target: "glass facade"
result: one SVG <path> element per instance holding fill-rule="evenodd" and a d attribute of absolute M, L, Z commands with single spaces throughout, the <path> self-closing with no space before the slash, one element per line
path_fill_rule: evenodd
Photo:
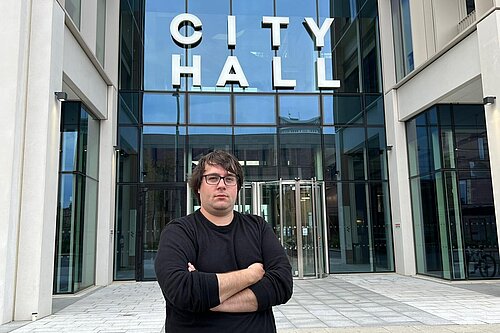
<path fill-rule="evenodd" d="M 498 278 L 497 265 L 499 261 L 498 250 L 497 228 L 494 207 L 484 109 L 483 105 L 437 105 L 407 123 L 407 135 L 409 154 L 410 181 L 413 207 L 413 219 L 418 273 L 430 275 L 452 280 L 471 279 Z"/>
<path fill-rule="evenodd" d="M 325 194 L 317 195 L 321 203 L 307 206 L 321 207 L 326 237 L 327 267 L 330 272 L 373 272 L 394 270 L 389 202 L 387 164 L 381 78 L 377 4 L 375 0 L 298 1 L 260 0 L 250 2 L 229 0 L 201 1 L 121 0 L 121 41 L 118 142 L 120 150 L 118 163 L 115 279 L 155 279 L 150 267 L 155 254 L 155 246 L 162 228 L 171 219 L 192 211 L 197 206 L 187 189 L 187 179 L 200 156 L 215 149 L 227 150 L 235 154 L 242 163 L 249 192 L 253 181 L 271 186 L 276 181 L 314 180 Z M 169 34 L 171 21 L 182 12 L 194 15 L 202 21 L 201 41 L 185 48 Z M 172 80 L 172 55 L 179 55 L 182 66 L 196 67 L 195 56 L 201 56 L 199 71 L 201 85 L 196 85 L 196 74 L 181 76 L 177 87 Z M 303 24 L 305 17 L 311 17 L 319 28 L 330 17 L 335 19 L 324 36 L 324 47 L 317 47 L 315 37 Z M 273 46 L 272 28 L 262 23 L 264 16 L 287 17 L 290 23 L 281 26 L 279 46 Z M 236 45 L 228 46 L 228 14 L 236 19 Z M 320 88 L 319 79 L 323 74 L 326 81 L 340 80 L 340 87 L 332 89 Z M 241 78 L 243 73 L 249 87 L 228 80 L 225 85 L 218 85 L 219 77 Z M 181 35 L 190 36 L 199 31 L 189 23 L 178 28 Z M 223 69 L 228 57 L 236 57 L 238 64 L 225 73 Z M 284 81 L 296 80 L 293 87 L 277 86 L 277 74 Z M 277 57 L 281 59 L 280 72 L 273 69 Z"/>
<path fill-rule="evenodd" d="M 97 211 L 99 135 L 99 122 L 91 118 L 81 102 L 64 102 L 62 106 L 59 184 L 55 254 L 54 293 L 74 293 L 94 284 L 95 278 L 95 258 Z"/>

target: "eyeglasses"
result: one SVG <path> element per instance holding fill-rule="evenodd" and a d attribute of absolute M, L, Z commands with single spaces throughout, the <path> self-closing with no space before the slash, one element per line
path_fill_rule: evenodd
<path fill-rule="evenodd" d="M 238 177 L 235 175 L 221 176 L 217 174 L 207 174 L 209 175 L 205 175 L 201 176 L 204 177 L 207 184 L 210 185 L 218 185 L 221 179 L 223 180 L 225 185 L 228 186 L 234 186 L 236 185 L 238 181 Z"/>

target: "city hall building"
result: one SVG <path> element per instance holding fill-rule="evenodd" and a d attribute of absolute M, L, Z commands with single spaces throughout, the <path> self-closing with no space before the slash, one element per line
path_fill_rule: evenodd
<path fill-rule="evenodd" d="M 171 220 L 200 208 L 186 181 L 202 155 L 217 149 L 232 152 L 240 161 L 246 177 L 234 209 L 263 216 L 270 223 L 288 255 L 296 279 L 319 278 L 338 273 L 393 272 L 406 275 L 424 275 L 446 280 L 499 279 L 499 229 L 495 218 L 500 215 L 500 106 L 500 0 L 218 0 L 208 1 L 120 0 L 16 0 L 0 2 L 0 41 L 3 46 L 0 56 L 0 219 L 0 323 L 50 315 L 53 295 L 74 294 L 115 281 L 155 281 L 153 264 L 162 228 Z"/>

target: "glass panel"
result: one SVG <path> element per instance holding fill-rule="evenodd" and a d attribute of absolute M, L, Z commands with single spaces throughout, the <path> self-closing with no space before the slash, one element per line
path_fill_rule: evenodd
<path fill-rule="evenodd" d="M 336 141 L 338 149 L 336 152 L 340 154 L 337 169 L 342 180 L 365 180 L 367 176 L 366 174 L 365 151 L 365 128 L 345 127 L 341 129 L 337 128 Z"/>
<path fill-rule="evenodd" d="M 210 1 L 189 1 L 189 12 L 197 16 L 203 22 L 202 34 L 203 32 L 202 42 L 191 49 L 188 49 L 188 64 L 192 66 L 192 59 L 193 55 L 201 55 L 201 75 L 203 91 L 213 91 L 217 90 L 224 91 L 230 91 L 230 85 L 222 88 L 216 86 L 218 79 L 227 57 L 231 54 L 227 44 L 227 18 L 230 8 L 229 0 L 212 0 Z M 188 89 L 193 90 L 198 90 L 201 88 L 192 87 L 192 77 L 188 77 Z"/>
<path fill-rule="evenodd" d="M 180 94 L 177 92 L 165 94 L 145 93 L 143 97 L 143 123 L 162 123 L 181 124 L 185 123 L 184 94 Z"/>
<path fill-rule="evenodd" d="M 384 125 L 385 123 L 383 103 L 383 97 L 380 95 L 365 95 L 365 106 L 366 120 L 368 125 Z"/>
<path fill-rule="evenodd" d="M 300 235 L 302 239 L 303 276 L 316 276 L 318 261 L 318 251 L 322 250 L 318 248 L 317 235 L 318 237 L 318 229 L 321 229 L 315 209 L 315 205 L 320 198 L 317 196 L 318 192 L 312 193 L 317 189 L 313 189 L 312 185 L 301 184 L 299 189 L 295 189 L 300 191 L 300 218 L 299 225 L 301 226 Z"/>
<path fill-rule="evenodd" d="M 320 129 L 317 127 L 301 127 L 295 128 L 293 127 L 279 128 L 280 138 L 280 178 L 287 179 L 293 179 L 297 178 L 304 179 L 310 179 L 314 177 L 318 179 L 323 179 L 323 173 Z"/>
<path fill-rule="evenodd" d="M 189 139 L 189 147 L 186 166 L 188 175 L 190 175 L 195 166 L 194 162 L 199 160 L 204 155 L 215 150 L 223 150 L 231 152 L 232 150 L 232 129 L 229 127 L 188 127 Z"/>
<path fill-rule="evenodd" d="M 319 102 L 317 96 L 293 96 L 281 95 L 279 98 L 279 111 L 280 123 L 283 125 L 319 125 Z M 299 134 L 300 132 L 300 127 L 297 130 Z"/>
<path fill-rule="evenodd" d="M 97 20 L 96 35 L 96 57 L 104 68 L 105 45 L 106 21 L 106 0 L 97 0 L 97 17 L 96 22 Z"/>
<path fill-rule="evenodd" d="M 360 82 L 359 55 L 358 46 L 358 25 L 356 19 L 353 24 L 350 24 L 345 32 L 341 35 L 339 35 L 340 28 L 334 32 L 341 37 L 340 40 L 336 41 L 333 51 L 333 59 L 336 71 L 335 75 L 341 82 L 340 92 L 348 92 L 357 93 L 361 91 Z"/>
<path fill-rule="evenodd" d="M 374 271 L 394 271 L 394 257 L 392 245 L 392 229 L 389 204 L 389 191 L 387 183 L 369 184 L 370 192 L 370 207 L 371 229 L 373 239 L 371 247 L 373 254 Z"/>
<path fill-rule="evenodd" d="M 323 97 L 323 113 L 324 117 L 323 124 L 364 124 L 364 119 L 362 109 L 360 96 L 344 96 L 340 95 L 330 96 L 327 95 Z"/>
<path fill-rule="evenodd" d="M 191 124 L 231 124 L 230 103 L 230 95 L 206 95 L 192 94 L 189 98 L 190 103 L 189 108 L 189 120 Z"/>
<path fill-rule="evenodd" d="M 276 180 L 278 176 L 277 173 L 277 139 L 276 128 L 260 127 L 235 127 L 234 132 L 234 151 L 235 155 L 239 160 L 243 167 L 244 174 L 247 181 Z"/>
<path fill-rule="evenodd" d="M 365 17 L 359 19 L 360 31 L 360 45 L 361 59 L 363 92 L 381 92 L 381 80 L 379 52 L 377 33 L 378 25 L 378 21 L 376 17 L 376 7 L 365 6 L 362 10 Z M 369 13 L 370 10 L 375 11 L 375 13 Z M 368 18 L 368 16 L 371 14 L 373 18 Z"/>
<path fill-rule="evenodd" d="M 385 128 L 368 128 L 367 131 L 368 138 L 367 139 L 369 171 L 368 176 L 369 180 L 387 180 L 387 163 L 385 135 Z"/>
<path fill-rule="evenodd" d="M 117 185 L 117 204 L 115 246 L 115 271 L 114 280 L 130 280 L 135 278 L 136 246 L 137 238 L 136 240 L 137 212 L 137 186 L 131 186 Z"/>
<path fill-rule="evenodd" d="M 143 182 L 149 182 L 176 181 L 184 181 L 184 156 L 186 136 L 186 131 L 185 127 L 145 126 L 143 129 L 142 160 L 143 166 L 142 170 Z"/>
<path fill-rule="evenodd" d="M 73 292 L 73 266 L 74 258 L 73 253 L 74 245 L 74 237 L 73 239 L 75 219 L 79 218 L 78 214 L 79 206 L 75 204 L 77 199 L 76 195 L 77 190 L 75 182 L 76 178 L 71 174 L 60 174 L 59 181 L 59 197 L 57 219 L 57 226 L 55 248 L 54 289 L 54 293 L 69 293 Z"/>
<path fill-rule="evenodd" d="M 171 68 L 172 54 L 181 54 L 181 65 L 186 67 L 185 54 L 185 49 L 175 44 L 174 40 L 170 36 L 169 28 L 172 20 L 176 15 L 186 12 L 184 2 L 185 1 L 146 0 L 145 10 L 146 10 L 145 16 L 144 35 L 144 90 L 169 90 L 173 89 L 171 77 L 172 73 Z M 203 22 L 203 30 L 207 22 Z M 182 88 L 186 84 L 181 84 Z"/>
<path fill-rule="evenodd" d="M 68 14 L 78 29 L 80 29 L 81 11 L 81 0 L 66 0 L 64 4 L 65 5 L 65 9 Z"/>
<path fill-rule="evenodd" d="M 141 96 L 139 93 L 135 93 L 119 92 L 119 113 L 118 120 L 120 125 L 124 124 L 137 125 L 139 122 L 140 106 L 141 102 L 140 101 Z"/>
<path fill-rule="evenodd" d="M 273 2 L 266 0 L 256 0 L 252 1 L 232 1 L 232 15 L 236 16 L 237 44 L 233 52 L 238 58 L 240 64 L 249 83 L 249 88 L 243 90 L 250 92 L 257 91 L 273 91 L 271 69 L 272 57 L 275 56 L 271 46 L 270 29 L 261 28 L 262 16 L 273 16 Z M 236 84 L 233 89 L 236 91 L 243 91 Z"/>
<path fill-rule="evenodd" d="M 297 217 L 296 215 L 295 184 L 282 184 L 282 197 L 283 207 L 282 211 L 283 217 L 283 246 L 292 266 L 292 273 L 296 278 L 299 274 L 298 261 L 298 250 L 297 237 L 299 237 L 299 231 L 296 224 Z"/>
<path fill-rule="evenodd" d="M 236 124 L 276 124 L 275 101 L 274 96 L 268 95 L 235 95 L 235 108 L 234 115 Z"/>
<path fill-rule="evenodd" d="M 154 262 L 157 253 L 160 235 L 166 224 L 175 218 L 178 218 L 186 214 L 186 187 L 172 189 L 150 189 L 143 192 L 144 197 L 143 230 L 142 234 L 143 236 L 142 244 L 143 254 L 143 279 L 155 279 Z"/>
<path fill-rule="evenodd" d="M 317 57 L 317 53 L 314 49 L 314 42 L 303 25 L 304 17 L 311 17 L 316 21 L 316 5 L 315 1 L 287 0 L 276 0 L 276 16 L 280 16 L 289 17 L 289 25 L 285 28 L 281 30 L 281 45 L 276 55 L 281 58 L 282 69 L 281 74 L 282 79 L 296 80 L 296 84 L 295 91 L 316 91 L 315 62 Z M 297 50 L 301 50 L 301 52 L 294 52 Z"/>
<path fill-rule="evenodd" d="M 455 148 L 457 160 L 457 168 L 462 169 L 468 169 L 472 171 L 470 172 L 485 170 L 490 168 L 488 145 L 486 128 L 456 128 L 455 132 L 456 146 Z"/>
<path fill-rule="evenodd" d="M 120 149 L 119 156 L 119 171 L 118 178 L 119 182 L 131 182 L 138 181 L 139 165 L 138 161 L 139 155 L 138 128 L 134 127 L 121 127 L 119 130 L 119 145 Z"/>
<path fill-rule="evenodd" d="M 323 127 L 323 153 L 324 175 L 324 180 L 336 180 L 338 175 L 337 164 L 337 145 L 336 140 L 337 140 L 335 128 L 333 127 Z"/>
<path fill-rule="evenodd" d="M 370 246 L 371 228 L 367 209 L 368 185 L 364 183 L 338 183 L 338 190 L 330 184 L 327 191 L 329 226 L 330 235 L 334 237 L 330 243 L 330 271 L 335 273 L 346 272 L 368 272 L 373 271 Z"/>
<path fill-rule="evenodd" d="M 142 8 L 139 7 L 139 2 L 142 3 L 142 1 L 134 1 L 131 8 L 131 1 L 121 0 L 120 11 L 120 71 L 119 76 L 120 78 L 119 89 L 141 89 L 142 85 L 142 75 L 143 31 Z"/>
<path fill-rule="evenodd" d="M 61 167 L 59 179 L 59 209 L 57 219 L 54 288 L 54 293 L 73 293 L 94 284 L 95 278 L 95 245 L 96 239 L 98 171 L 99 141 L 99 121 L 91 119 L 80 102 L 65 102 L 62 107 L 64 112 L 61 121 Z"/>
<path fill-rule="evenodd" d="M 81 258 L 80 269 L 81 277 L 78 281 L 77 288 L 75 285 L 75 290 L 81 290 L 95 284 L 95 276 L 96 246 L 97 226 L 98 182 L 88 177 L 85 177 L 85 194 L 84 213 L 80 249 L 79 249 Z"/>

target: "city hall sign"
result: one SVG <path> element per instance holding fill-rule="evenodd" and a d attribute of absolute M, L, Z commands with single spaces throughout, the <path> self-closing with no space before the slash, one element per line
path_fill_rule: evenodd
<path fill-rule="evenodd" d="M 170 25 L 170 32 L 172 37 L 177 44 L 186 48 L 193 48 L 201 42 L 202 34 L 202 22 L 197 16 L 187 13 L 182 13 L 173 18 Z M 193 55 L 192 62 L 192 66 L 181 66 L 181 54 L 172 54 L 172 84 L 175 88 L 180 86 L 181 76 L 193 76 L 192 84 L 197 87 L 201 86 L 201 55 Z M 237 83 L 240 87 L 245 88 L 250 87 L 237 56 L 228 56 L 222 69 L 216 84 L 217 87 L 223 87 L 229 83 Z M 271 29 L 271 33 L 272 49 L 277 50 L 280 46 L 280 30 L 286 28 L 289 23 L 289 17 L 280 17 L 262 16 L 262 27 Z M 334 20 L 331 18 L 326 18 L 320 28 L 312 18 L 306 17 L 304 23 L 314 41 L 315 47 L 319 49 L 324 46 L 324 38 Z M 281 57 L 273 57 L 272 62 L 272 80 L 274 89 L 293 89 L 296 85 L 296 80 L 282 78 L 281 63 Z M 325 58 L 318 57 L 316 61 L 316 81 L 318 89 L 334 89 L 340 87 L 340 80 L 327 80 L 325 76 Z M 227 40 L 228 48 L 234 48 L 236 45 L 236 16 L 228 16 L 227 21 Z M 193 28 L 193 33 L 189 36 L 184 36 L 180 33 L 180 29 L 187 24 Z"/>

